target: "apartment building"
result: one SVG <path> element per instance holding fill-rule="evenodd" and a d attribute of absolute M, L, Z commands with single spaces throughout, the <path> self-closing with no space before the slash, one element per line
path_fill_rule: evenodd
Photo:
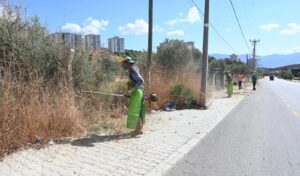
<path fill-rule="evenodd" d="M 65 32 L 59 32 L 55 33 L 51 34 L 51 35 L 56 43 L 64 45 L 71 47 L 74 47 L 72 48 L 82 45 L 82 38 L 80 34 L 69 33 Z"/>
<path fill-rule="evenodd" d="M 96 49 L 101 47 L 101 44 L 100 35 L 90 34 L 89 35 L 85 35 L 84 39 L 85 43 L 85 48 L 88 49 Z"/>
<path fill-rule="evenodd" d="M 125 39 L 123 38 L 121 38 L 117 36 L 113 37 L 108 39 L 108 47 L 109 51 L 113 52 L 114 53 L 125 53 Z"/>

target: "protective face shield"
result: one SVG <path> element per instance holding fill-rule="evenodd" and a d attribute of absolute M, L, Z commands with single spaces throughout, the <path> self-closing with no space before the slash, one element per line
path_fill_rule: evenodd
<path fill-rule="evenodd" d="M 128 70 L 127 61 L 126 57 L 125 59 L 121 60 L 120 63 L 122 67 L 125 71 Z"/>
<path fill-rule="evenodd" d="M 130 57 L 126 57 L 125 59 L 121 61 L 122 67 L 124 70 L 129 70 L 129 63 L 131 65 L 135 63 L 135 61 Z"/>
<path fill-rule="evenodd" d="M 130 68 L 128 68 L 128 63 L 126 62 L 122 64 L 122 68 L 126 71 Z"/>

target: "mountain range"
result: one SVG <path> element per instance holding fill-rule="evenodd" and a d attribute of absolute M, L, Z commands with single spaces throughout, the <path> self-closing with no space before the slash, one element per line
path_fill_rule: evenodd
<path fill-rule="evenodd" d="M 258 66 L 260 67 L 271 68 L 280 67 L 293 64 L 300 64 L 300 51 L 299 53 L 287 54 L 286 55 L 280 54 L 275 54 L 263 56 L 257 56 L 258 62 L 259 60 Z M 217 59 L 221 59 L 230 58 L 230 55 L 228 54 L 210 54 L 208 55 L 214 57 Z M 247 54 L 241 54 L 243 55 L 239 55 L 238 57 L 241 61 L 246 62 L 247 58 Z M 251 58 L 252 55 L 248 55 L 248 58 Z"/>

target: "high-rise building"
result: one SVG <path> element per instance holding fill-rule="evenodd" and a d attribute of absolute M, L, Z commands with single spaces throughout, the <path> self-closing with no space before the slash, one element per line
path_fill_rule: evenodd
<path fill-rule="evenodd" d="M 118 36 L 114 36 L 116 37 L 110 38 L 108 40 L 108 47 L 109 51 L 113 52 L 114 53 L 125 53 L 125 43 L 124 45 L 125 41 L 124 43 L 125 39 L 123 38 L 119 38 Z"/>
<path fill-rule="evenodd" d="M 65 45 L 71 47 L 76 47 L 81 45 L 82 43 L 82 39 L 80 34 L 69 33 L 63 32 L 56 32 L 58 33 L 51 34 L 51 35 L 56 43 Z"/>
<path fill-rule="evenodd" d="M 85 38 L 85 48 L 90 49 L 96 49 L 101 47 L 101 44 L 100 35 L 88 34 L 90 35 L 86 35 Z"/>
<path fill-rule="evenodd" d="M 76 47 L 81 45 L 82 41 L 81 35 L 80 34 L 68 33 L 64 33 L 62 34 L 63 40 L 63 44 L 71 47 Z"/>
<path fill-rule="evenodd" d="M 50 34 L 55 42 L 55 43 L 59 44 L 63 44 L 62 33 L 52 33 L 54 34 Z"/>
<path fill-rule="evenodd" d="M 238 61 L 238 55 L 234 54 L 233 54 L 231 55 L 230 56 L 230 60 L 233 61 Z"/>
<path fill-rule="evenodd" d="M 185 42 L 186 45 L 190 50 L 195 49 L 195 42 L 189 41 L 190 42 Z"/>

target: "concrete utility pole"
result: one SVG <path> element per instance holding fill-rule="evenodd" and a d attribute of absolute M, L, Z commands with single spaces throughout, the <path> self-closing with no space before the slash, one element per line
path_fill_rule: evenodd
<path fill-rule="evenodd" d="M 253 66 L 252 70 L 254 73 L 256 66 L 256 44 L 261 41 L 259 40 L 253 39 L 255 40 L 250 40 L 251 44 L 252 42 L 253 48 L 253 55 L 252 62 L 253 60 L 252 65 Z"/>
<path fill-rule="evenodd" d="M 201 81 L 200 100 L 200 104 L 201 106 L 206 108 L 207 98 L 207 86 L 208 68 L 208 47 L 209 21 L 209 0 L 205 0 L 204 24 L 203 39 L 203 51 L 202 66 Z"/>
<path fill-rule="evenodd" d="M 152 34 L 153 18 L 153 0 L 149 0 L 149 15 L 148 19 L 149 17 L 148 32 L 148 52 L 147 67 L 147 71 L 148 87 L 148 91 L 150 91 L 151 85 L 151 71 L 152 55 Z"/>

